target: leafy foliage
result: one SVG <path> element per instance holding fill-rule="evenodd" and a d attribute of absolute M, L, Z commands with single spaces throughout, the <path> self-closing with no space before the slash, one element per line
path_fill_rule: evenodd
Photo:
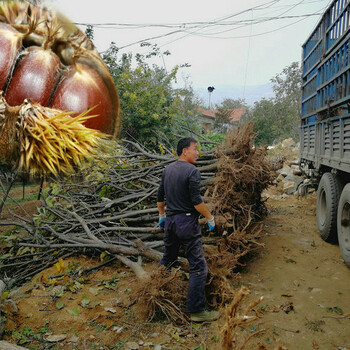
<path fill-rule="evenodd" d="M 223 142 L 225 138 L 225 134 L 221 133 L 214 133 L 212 134 L 206 134 L 205 137 L 206 140 L 217 143 L 218 145 L 222 145 Z M 217 145 L 212 143 L 207 143 L 201 142 L 199 139 L 200 149 L 202 151 L 208 151 L 213 149 L 218 146 Z"/>
<path fill-rule="evenodd" d="M 145 55 L 137 54 L 134 56 L 131 54 L 123 54 L 119 59 L 117 46 L 113 42 L 103 58 L 109 69 L 114 79 L 118 89 L 120 98 L 122 114 L 122 129 L 121 133 L 123 138 L 134 139 L 141 143 L 148 143 L 148 146 L 156 146 L 160 134 L 166 135 L 169 139 L 182 126 L 193 129 L 199 129 L 192 116 L 195 112 L 195 99 L 194 94 L 191 88 L 179 89 L 174 89 L 172 83 L 175 81 L 178 70 L 184 66 L 175 66 L 169 73 L 166 69 L 155 64 L 150 65 L 147 60 L 155 56 L 169 55 L 169 51 L 161 53 L 157 45 L 151 46 L 149 53 Z M 144 42 L 143 46 L 150 46 Z"/>
<path fill-rule="evenodd" d="M 256 140 L 256 144 L 270 144 L 291 137 L 297 140 L 299 136 L 300 110 L 301 100 L 301 73 L 298 61 L 294 62 L 289 66 L 285 67 L 281 72 L 271 79 L 273 86 L 275 97 L 270 99 L 263 99 L 255 103 L 252 109 L 248 112 L 247 117 L 249 120 L 254 121 L 256 125 L 255 129 L 258 133 Z"/>
<path fill-rule="evenodd" d="M 255 129 L 257 132 L 257 136 L 255 141 L 258 145 L 263 144 L 271 144 L 275 141 L 277 132 L 275 123 L 276 119 L 276 112 L 275 105 L 272 99 L 262 99 L 262 100 L 255 102 L 252 112 L 248 114 L 251 120 L 255 121 Z"/>
<path fill-rule="evenodd" d="M 221 109 L 232 109 L 247 108 L 248 106 L 244 98 L 233 99 L 229 98 L 225 98 L 220 104 L 216 105 L 216 108 L 220 110 Z"/>
<path fill-rule="evenodd" d="M 85 31 L 85 34 L 92 42 L 94 38 L 94 30 L 92 25 L 90 24 L 88 24 Z"/>

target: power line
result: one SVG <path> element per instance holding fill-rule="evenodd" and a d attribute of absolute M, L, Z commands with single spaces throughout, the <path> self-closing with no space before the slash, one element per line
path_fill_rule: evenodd
<path fill-rule="evenodd" d="M 285 16 L 283 15 L 291 11 L 296 7 L 303 4 L 305 5 L 305 0 L 302 0 L 295 4 L 288 5 L 290 7 L 283 6 L 285 10 L 276 16 L 262 16 L 250 19 L 232 20 L 234 18 L 251 11 L 261 11 L 269 9 L 273 6 L 280 2 L 280 0 L 272 0 L 260 5 L 225 16 L 209 21 L 199 21 L 179 23 L 168 23 L 158 24 L 146 23 L 142 24 L 122 23 L 96 23 L 92 24 L 82 23 L 75 23 L 78 25 L 91 25 L 94 27 L 112 29 L 136 29 L 158 27 L 176 29 L 165 33 L 141 39 L 119 47 L 120 50 L 143 42 L 164 38 L 178 34 L 185 34 L 158 46 L 163 47 L 191 35 L 215 39 L 234 39 L 251 37 L 251 32 L 249 35 L 235 36 L 219 36 L 225 33 L 234 31 L 244 27 L 275 21 L 287 20 L 299 18 L 299 20 L 275 29 L 259 33 L 254 34 L 253 37 L 260 36 L 275 32 L 296 24 L 309 17 L 322 15 L 324 8 L 313 13 L 298 15 L 291 15 Z M 224 27 L 224 26 L 231 28 L 214 32 L 214 28 Z M 311 3 L 316 2 L 320 1 L 312 1 Z M 282 6 L 278 6 L 281 10 Z"/>
<path fill-rule="evenodd" d="M 90 25 L 101 28 L 102 27 L 110 28 L 113 27 L 119 27 L 123 26 L 128 27 L 142 28 L 149 27 L 158 27 L 175 28 L 179 28 L 188 26 L 213 25 L 218 25 L 219 23 L 231 18 L 235 17 L 250 11 L 251 10 L 259 10 L 266 9 L 273 5 L 273 4 L 277 3 L 282 0 L 272 0 L 260 5 L 255 6 L 255 7 L 240 11 L 240 12 L 218 18 L 211 21 L 198 21 L 190 22 L 168 23 L 119 23 L 115 22 L 97 23 L 90 23 L 76 22 L 73 24 L 79 25 L 83 25 L 85 26 Z M 230 22 L 224 22 L 228 24 Z"/>
<path fill-rule="evenodd" d="M 301 1 L 295 4 L 290 5 L 287 10 L 284 11 L 277 16 L 267 17 L 268 18 L 260 17 L 260 18 L 258 17 L 255 21 L 255 23 L 253 23 L 253 20 L 250 20 L 250 25 L 255 24 L 264 23 L 262 22 L 278 19 L 282 19 L 283 17 L 281 16 L 289 12 L 304 2 L 306 0 L 301 0 Z M 230 29 L 215 33 L 211 33 L 212 35 L 215 34 L 215 35 L 227 32 L 232 30 L 232 29 Z M 246 22 L 248 26 L 249 24 L 249 20 L 247 20 Z M 242 24 L 245 22 L 241 22 Z M 244 25 L 240 26 L 243 27 Z M 270 10 L 269 10 L 270 12 L 272 11 Z M 236 30 L 237 29 L 233 29 L 234 30 Z"/>
<path fill-rule="evenodd" d="M 294 18 L 309 17 L 319 15 L 322 13 L 310 13 L 312 14 L 296 15 L 285 16 L 263 17 L 257 18 L 253 20 L 252 19 L 248 19 L 236 21 L 213 24 L 213 27 L 222 26 L 236 26 L 240 25 L 240 27 L 248 26 L 267 22 L 277 20 L 293 19 Z M 188 26 L 173 26 L 175 27 L 160 25 L 147 25 L 138 27 L 136 26 L 132 27 L 132 29 L 141 29 L 149 27 L 158 27 L 175 28 L 179 28 L 178 31 L 171 32 L 169 33 L 174 33 L 180 31 L 185 32 L 192 28 Z M 125 29 L 131 29 L 129 28 L 123 28 L 103 26 L 99 26 L 95 24 L 79 23 L 75 22 L 76 25 L 91 26 L 99 28 L 108 29 L 118 29 L 116 30 Z M 204 23 L 209 23 L 205 26 L 210 26 L 209 22 L 201 22 Z M 198 26 L 194 26 L 193 28 L 198 28 Z M 214 34 L 218 34 L 222 32 L 218 32 Z"/>
<path fill-rule="evenodd" d="M 317 16 L 321 15 L 322 14 L 320 11 L 319 13 L 315 13 L 302 15 L 288 16 L 278 17 L 262 18 L 258 20 L 256 19 L 250 23 L 249 24 L 250 21 L 248 20 L 240 22 L 243 23 L 238 27 L 225 30 L 214 33 L 206 34 L 197 33 L 186 30 L 187 32 L 191 34 L 196 35 L 203 37 L 219 39 L 229 39 L 233 37 L 220 37 L 214 36 L 212 35 L 216 35 L 239 29 L 245 27 L 249 25 L 252 25 L 264 23 L 272 21 L 289 19 L 300 18 L 304 19 L 308 17 Z"/>

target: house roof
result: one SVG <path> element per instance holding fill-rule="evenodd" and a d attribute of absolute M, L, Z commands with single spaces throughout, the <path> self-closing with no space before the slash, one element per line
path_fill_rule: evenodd
<path fill-rule="evenodd" d="M 246 109 L 244 108 L 240 108 L 238 109 L 227 109 L 228 112 L 229 110 L 230 115 L 229 117 L 231 122 L 236 122 L 240 120 Z M 215 119 L 215 115 L 220 111 L 218 110 L 204 110 L 203 108 L 197 107 L 198 111 L 204 116 L 210 117 L 214 119 Z"/>

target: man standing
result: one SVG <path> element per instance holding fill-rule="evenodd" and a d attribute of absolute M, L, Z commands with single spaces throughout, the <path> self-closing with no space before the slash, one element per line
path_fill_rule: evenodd
<path fill-rule="evenodd" d="M 218 311 L 205 311 L 205 287 L 208 270 L 202 245 L 200 226 L 198 220 L 199 214 L 202 214 L 207 220 L 209 231 L 213 230 L 215 226 L 214 218 L 203 201 L 200 195 L 200 171 L 194 166 L 199 154 L 197 141 L 192 138 L 188 137 L 180 140 L 177 146 L 177 152 L 179 159 L 166 167 L 163 172 L 162 177 L 157 196 L 157 204 L 159 212 L 159 227 L 164 228 L 164 238 L 165 252 L 159 264 L 169 268 L 177 261 L 180 245 L 184 247 L 189 264 L 189 282 L 187 296 L 187 310 L 190 314 L 191 320 L 199 322 L 204 321 L 212 321 L 218 318 Z M 165 212 L 165 199 L 167 204 L 166 213 Z"/>

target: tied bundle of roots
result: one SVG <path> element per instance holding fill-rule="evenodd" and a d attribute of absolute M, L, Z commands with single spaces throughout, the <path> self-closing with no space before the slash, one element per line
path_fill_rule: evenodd
<path fill-rule="evenodd" d="M 215 178 L 215 185 L 209 189 L 205 195 L 212 198 L 212 208 L 216 214 L 220 214 L 226 218 L 228 225 L 236 229 L 245 231 L 252 224 L 262 220 L 267 213 L 265 204 L 262 200 L 261 193 L 272 184 L 276 174 L 272 166 L 266 159 L 267 151 L 265 147 L 253 147 L 254 139 L 256 135 L 253 130 L 255 124 L 251 123 L 247 123 L 229 133 L 226 138 L 226 143 L 222 150 L 218 150 L 218 171 Z"/>
<path fill-rule="evenodd" d="M 234 272 L 237 267 L 244 265 L 244 258 L 249 254 L 258 249 L 262 244 L 258 242 L 263 226 L 261 223 L 250 227 L 250 232 L 238 230 L 228 235 L 224 235 L 216 246 L 212 245 L 208 245 L 204 246 L 206 259 L 208 264 L 210 278 L 208 282 L 209 286 L 208 290 L 210 295 L 209 299 L 210 305 L 217 307 L 218 304 L 223 305 L 232 300 L 235 296 L 235 291 L 232 287 L 232 283 L 237 279 L 237 275 Z"/>
<path fill-rule="evenodd" d="M 16 144 L 6 156 L 6 161 L 22 173 L 34 175 L 51 175 L 55 176 L 72 174 L 77 167 L 81 168 L 83 164 L 97 156 L 102 146 L 106 141 L 105 137 L 101 132 L 88 128 L 83 125 L 84 121 L 95 116 L 87 116 L 91 109 L 73 118 L 70 113 L 41 106 L 37 104 L 27 101 L 17 109 L 12 108 L 12 118 L 6 118 L 1 131 L 2 136 L 9 138 L 8 144 Z M 7 110 L 9 109 L 3 99 L 2 104 L 5 108 L 3 112 L 6 115 Z"/>
<path fill-rule="evenodd" d="M 267 213 L 265 204 L 261 197 L 262 193 L 275 180 L 275 172 L 272 166 L 266 159 L 267 152 L 265 147 L 254 147 L 254 123 L 247 123 L 234 130 L 227 135 L 226 142 L 222 150 L 218 149 L 218 168 L 214 185 L 207 190 L 206 196 L 211 197 L 211 207 L 216 216 L 224 217 L 227 221 L 222 225 L 218 222 L 219 227 L 223 233 L 220 243 L 216 246 L 206 247 L 206 254 L 211 278 L 210 285 L 211 302 L 214 304 L 219 303 L 223 304 L 232 300 L 234 293 L 228 281 L 232 281 L 235 277 L 235 268 L 244 264 L 244 257 L 261 246 L 258 241 L 263 227 L 261 222 Z"/>
<path fill-rule="evenodd" d="M 142 280 L 140 280 L 139 288 L 134 291 L 135 298 L 138 304 L 142 306 L 142 310 L 146 319 L 151 320 L 149 321 L 165 316 L 170 321 L 185 323 L 187 320 L 184 312 L 184 308 L 186 296 L 186 282 L 182 281 L 180 274 L 179 269 L 174 269 L 170 272 L 163 267 L 160 267 L 152 272 L 152 273 Z"/>

